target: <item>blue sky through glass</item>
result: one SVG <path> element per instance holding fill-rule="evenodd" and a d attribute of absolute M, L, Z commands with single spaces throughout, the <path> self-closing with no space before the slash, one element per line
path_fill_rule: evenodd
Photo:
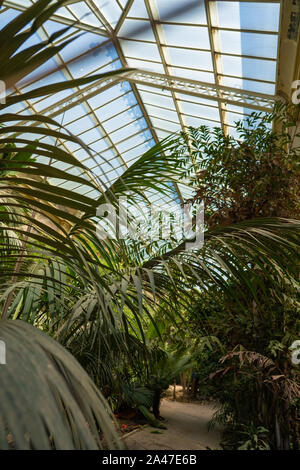
<path fill-rule="evenodd" d="M 103 72 L 121 69 L 124 65 L 184 79 L 273 95 L 275 93 L 280 2 L 251 2 L 223 1 L 209 2 L 207 7 L 203 0 L 192 9 L 185 8 L 188 0 L 153 0 L 146 6 L 143 0 L 134 0 L 126 16 L 124 12 L 128 0 L 95 0 L 87 3 L 83 2 L 71 3 L 58 11 L 55 19 L 49 20 L 23 47 L 45 40 L 54 32 L 73 21 L 79 20 L 78 24 L 71 27 L 65 34 L 65 38 L 84 33 L 65 48 L 54 58 L 32 73 L 22 91 L 28 91 L 38 86 Z M 8 110 L 12 112 L 42 112 L 51 116 L 55 103 L 61 103 L 61 112 L 55 114 L 55 118 L 91 148 L 92 157 L 76 144 L 61 142 L 57 143 L 69 150 L 91 170 L 107 182 L 112 182 L 158 139 L 164 138 L 171 132 L 177 132 L 191 125 L 225 126 L 230 133 L 234 122 L 250 114 L 252 108 L 230 105 L 219 105 L 218 101 L 177 91 L 152 86 L 150 82 L 136 85 L 125 81 L 113 85 L 93 96 L 89 96 L 64 112 L 64 104 L 79 88 L 70 89 L 42 99 L 38 98 Z M 8 8 L 0 14 L 0 28 L 19 14 L 15 9 Z M 77 186 L 82 194 L 90 189 Z M 112 32 L 117 26 L 117 34 L 112 36 Z M 24 6 L 24 1 L 15 0 L 19 4 Z M 218 56 L 217 66 L 213 59 Z M 25 4 L 30 5 L 31 1 L 25 0 Z M 62 70 L 55 71 L 62 64 Z"/>

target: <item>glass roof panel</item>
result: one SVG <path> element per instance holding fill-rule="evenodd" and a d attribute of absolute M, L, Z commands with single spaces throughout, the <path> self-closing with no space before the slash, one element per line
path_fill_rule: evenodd
<path fill-rule="evenodd" d="M 156 0 L 156 2 L 161 20 L 164 21 L 185 23 L 196 24 L 207 24 L 206 14 L 205 9 L 204 1 L 186 0 L 178 0 L 175 2 L 172 0 Z"/>
<path fill-rule="evenodd" d="M 107 103 L 109 103 L 114 100 L 131 91 L 131 87 L 128 82 L 123 82 L 125 83 L 117 84 L 103 91 L 95 96 L 90 98 L 87 100 L 90 105 L 95 108 L 97 108 L 106 104 Z"/>
<path fill-rule="evenodd" d="M 168 47 L 168 51 L 170 58 L 170 65 L 173 65 L 181 67 L 186 67 L 211 71 L 213 70 L 211 53 L 202 51 L 181 49 L 173 47 Z"/>
<path fill-rule="evenodd" d="M 73 59 L 78 56 L 85 53 L 90 50 L 93 49 L 108 38 L 90 32 L 86 32 L 85 34 L 79 37 L 73 41 L 65 47 L 60 51 L 60 55 L 64 61 L 67 61 Z M 96 64 L 99 59 L 100 54 L 97 54 L 96 50 L 94 57 L 98 56 L 97 57 L 97 61 L 95 60 L 95 67 L 96 69 Z M 105 56 L 107 51 L 107 47 L 102 51 L 101 56 Z"/>
<path fill-rule="evenodd" d="M 197 103 L 202 104 L 200 105 L 205 105 L 209 106 L 218 107 L 218 105 L 217 101 L 213 100 L 206 99 L 202 97 L 192 96 L 188 94 L 178 93 L 176 93 L 176 94 L 181 101 L 183 101 L 194 104 Z"/>
<path fill-rule="evenodd" d="M 102 122 L 105 129 L 108 133 L 111 133 L 121 127 L 126 126 L 131 122 L 135 120 L 132 116 L 131 111 L 127 110 L 123 112 L 103 122 Z M 143 117 L 143 115 L 138 105 L 131 109 L 136 112 L 137 116 L 135 116 L 139 118 Z"/>
<path fill-rule="evenodd" d="M 148 19 L 148 15 L 146 7 L 143 1 L 134 1 L 129 11 L 128 15 L 129 19 L 131 17 L 139 18 Z"/>
<path fill-rule="evenodd" d="M 116 112 L 120 112 L 131 107 L 129 106 L 137 104 L 136 99 L 132 91 L 130 93 L 121 96 L 114 100 L 114 101 L 102 106 L 95 110 L 96 114 L 102 122 L 106 121 L 116 114 Z"/>
<path fill-rule="evenodd" d="M 156 106 L 146 105 L 146 108 L 148 112 L 149 116 L 157 117 L 161 119 L 162 118 L 163 119 L 170 120 L 179 124 L 179 119 L 176 110 L 172 110 L 164 108 L 160 106 Z"/>
<path fill-rule="evenodd" d="M 168 131 L 170 132 L 168 133 L 177 132 L 180 130 L 180 124 L 173 121 L 161 119 L 157 117 L 152 117 L 151 121 L 154 126 L 155 127 Z"/>
<path fill-rule="evenodd" d="M 266 83 L 253 80 L 242 79 L 234 77 L 222 77 L 222 81 L 225 86 L 242 89 L 249 91 L 258 92 L 258 93 L 274 95 L 275 91 L 275 83 Z"/>
<path fill-rule="evenodd" d="M 224 74 L 229 75 L 248 78 L 259 79 L 267 81 L 275 81 L 276 63 L 270 61 L 264 60 L 253 59 L 225 56 L 222 58 Z"/>
<path fill-rule="evenodd" d="M 188 68 L 176 67 L 173 64 L 172 69 L 172 75 L 180 77 L 203 82 L 211 83 L 215 83 L 215 81 L 213 71 L 209 72 L 201 71 L 193 69 Z"/>
<path fill-rule="evenodd" d="M 94 26 L 103 27 L 103 23 L 99 20 L 92 11 L 86 4 L 83 0 L 82 2 L 77 2 L 72 4 L 68 6 L 68 9 L 73 13 L 75 17 L 79 19 L 83 22 Z"/>
<path fill-rule="evenodd" d="M 118 129 L 112 132 L 111 132 L 110 136 L 113 140 L 114 142 L 118 142 L 127 138 L 133 134 L 134 134 L 139 131 L 137 130 L 142 130 L 147 129 L 147 124 L 144 118 L 143 117 L 138 120 L 134 122 L 130 122 Z"/>
<path fill-rule="evenodd" d="M 159 62 L 143 60 L 139 59 L 128 58 L 127 62 L 129 67 L 131 67 L 139 69 L 147 70 L 159 73 L 164 73 L 164 69 L 163 64 Z"/>
<path fill-rule="evenodd" d="M 160 61 L 160 56 L 158 48 L 156 44 L 154 43 L 139 42 L 131 40 L 132 41 L 126 40 L 120 40 L 120 43 L 125 56 L 128 57 L 140 59 Z"/>
<path fill-rule="evenodd" d="M 174 109 L 175 111 L 175 107 L 174 102 L 171 96 L 167 96 L 162 94 L 156 93 L 155 94 L 155 90 L 152 92 L 145 91 L 141 90 L 140 94 L 143 100 L 144 104 L 163 106 L 169 109 Z"/>
<path fill-rule="evenodd" d="M 6 9 L 6 10 L 1 12 L 0 19 L 0 25 L 1 29 L 9 22 L 11 21 L 18 16 L 19 11 L 18 13 L 16 10 L 10 9 Z"/>
<path fill-rule="evenodd" d="M 65 7 L 62 7 L 57 10 L 56 15 L 60 16 L 64 18 L 68 18 L 73 20 L 77 19 L 76 18 L 72 13 L 70 10 Z"/>
<path fill-rule="evenodd" d="M 48 34 L 49 36 L 62 28 L 62 24 L 51 20 L 49 20 L 44 23 L 43 28 Z M 61 38 L 63 38 L 67 35 L 69 35 L 78 31 L 75 27 L 71 27 L 68 31 L 61 36 Z"/>
<path fill-rule="evenodd" d="M 126 19 L 123 24 L 119 32 L 119 37 L 122 37 L 132 39 L 136 39 L 144 41 L 150 41 L 155 42 L 155 39 L 149 20 L 131 19 Z"/>
<path fill-rule="evenodd" d="M 145 142 L 150 140 L 152 139 L 152 135 L 150 131 L 146 130 L 135 134 L 131 137 L 121 142 L 116 144 L 116 146 L 121 153 L 125 152 L 136 145 L 144 144 Z"/>
<path fill-rule="evenodd" d="M 181 107 L 184 113 L 195 117 L 199 116 L 200 117 L 204 118 L 206 117 L 213 120 L 219 121 L 219 111 L 217 107 L 208 106 L 206 105 L 202 105 L 181 101 Z"/>
<path fill-rule="evenodd" d="M 245 55 L 269 58 L 273 58 L 276 59 L 277 55 L 277 51 L 278 35 L 268 35 L 264 34 L 229 31 L 220 31 L 219 33 L 221 47 L 220 50 L 222 52 L 241 55 Z"/>
<path fill-rule="evenodd" d="M 9 112 L 43 112 L 65 125 L 67 129 L 80 137 L 90 148 L 92 156 L 77 144 L 70 142 L 57 142 L 58 145 L 71 152 L 107 184 L 116 178 L 156 141 L 166 137 L 169 133 L 184 130 L 190 125 L 222 126 L 226 132 L 233 133 L 233 122 L 250 114 L 252 110 L 240 95 L 238 90 L 266 94 L 272 98 L 275 92 L 279 36 L 280 2 L 177 0 L 134 0 L 125 16 L 125 9 L 130 3 L 126 0 L 91 0 L 69 3 L 64 7 L 36 33 L 31 43 L 42 41 L 71 21 L 77 22 L 64 36 L 72 37 L 79 33 L 84 33 L 36 71 L 20 86 L 21 90 L 28 91 L 36 86 L 118 69 L 125 65 L 138 69 L 125 79 L 117 77 L 103 89 L 98 83 L 96 91 L 90 86 L 82 86 L 57 93 L 49 97 L 30 100 L 22 106 L 11 106 Z M 225 105 L 217 100 L 220 86 L 231 87 L 231 104 Z M 0 27 L 19 14 L 8 2 L 9 8 L 0 14 Z M 92 195 L 93 191 L 88 186 L 71 183 L 65 187 L 76 188 L 80 193 Z M 26 0 L 13 0 L 20 10 L 33 2 Z M 53 163 L 74 172 L 78 170 L 66 165 Z M 179 185 L 183 195 L 187 194 L 186 187 Z M 85 179 L 89 176 L 79 170 Z"/>
<path fill-rule="evenodd" d="M 207 27 L 194 26 L 188 25 L 182 25 L 164 24 L 163 28 L 166 44 L 172 46 L 181 46 L 190 48 L 194 48 L 210 50 L 210 45 L 208 31 Z"/>
<path fill-rule="evenodd" d="M 99 10 L 104 16 L 106 20 L 108 20 L 111 26 L 115 26 L 117 23 L 122 13 L 122 11 L 117 1 L 115 0 L 108 0 L 110 1 L 102 0 L 95 0 L 90 2 L 91 4 L 95 4 L 96 10 Z"/>
<path fill-rule="evenodd" d="M 249 2 L 227 1 L 216 1 L 218 14 L 216 20 L 212 22 L 212 25 L 226 28 L 255 30 L 268 31 L 278 31 L 279 23 L 280 2 L 273 3 L 271 2 Z"/>

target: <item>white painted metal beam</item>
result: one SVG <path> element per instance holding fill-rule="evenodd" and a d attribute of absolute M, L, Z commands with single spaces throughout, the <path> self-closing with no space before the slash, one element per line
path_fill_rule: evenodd
<path fill-rule="evenodd" d="M 239 89 L 222 86 L 218 86 L 213 84 L 186 79 L 182 79 L 177 77 L 141 70 L 129 70 L 127 72 L 100 80 L 92 84 L 87 86 L 83 89 L 74 93 L 66 98 L 42 110 L 40 114 L 45 114 L 49 116 L 54 117 L 71 108 L 94 96 L 119 82 L 128 81 L 133 83 L 145 85 L 163 90 L 169 90 L 214 101 L 227 103 L 260 111 L 271 111 L 277 98 L 276 96 L 247 91 Z"/>

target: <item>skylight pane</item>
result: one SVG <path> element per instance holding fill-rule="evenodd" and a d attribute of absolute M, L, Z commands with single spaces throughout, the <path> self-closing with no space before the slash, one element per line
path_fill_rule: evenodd
<path fill-rule="evenodd" d="M 172 75 L 179 77 L 198 81 L 210 83 L 214 83 L 215 81 L 213 72 L 206 72 L 188 69 L 189 68 L 184 68 L 176 67 L 172 66 Z"/>
<path fill-rule="evenodd" d="M 76 106 L 63 112 L 63 122 L 66 124 L 71 122 L 75 120 L 76 119 L 80 118 L 85 111 L 84 107 L 82 105 L 78 105 Z"/>
<path fill-rule="evenodd" d="M 88 7 L 85 2 L 80 2 L 74 3 L 71 5 L 69 5 L 69 8 L 76 17 L 84 23 L 90 24 L 94 26 L 103 27 L 102 23 L 100 21 L 92 12 Z"/>
<path fill-rule="evenodd" d="M 205 9 L 204 1 L 195 2 L 195 0 L 177 0 L 175 3 L 174 0 L 156 0 L 156 1 L 161 21 L 176 22 L 195 24 L 207 24 Z"/>
<path fill-rule="evenodd" d="M 173 121 L 179 123 L 179 120 L 177 112 L 160 107 L 153 106 L 149 105 L 146 105 L 147 113 L 151 116 Z"/>
<path fill-rule="evenodd" d="M 62 18 L 66 18 L 74 20 L 76 19 L 74 15 L 66 8 L 64 7 L 62 7 L 58 9 L 56 13 L 57 16 L 61 16 Z"/>
<path fill-rule="evenodd" d="M 163 28 L 165 39 L 167 45 L 176 46 L 189 47 L 210 50 L 210 45 L 208 33 L 208 29 L 205 27 L 185 26 L 164 24 Z"/>
<path fill-rule="evenodd" d="M 19 15 L 20 12 L 16 12 L 18 11 L 11 9 L 9 9 L 5 11 L 1 11 L 0 18 L 0 26 L 1 30 L 3 28 L 10 22 Z"/>
<path fill-rule="evenodd" d="M 153 126 L 164 130 L 169 131 L 169 133 L 174 132 L 176 132 L 180 130 L 180 125 L 176 123 L 167 121 L 165 120 L 154 117 L 152 117 L 151 120 Z"/>
<path fill-rule="evenodd" d="M 234 77 L 222 77 L 222 82 L 224 86 L 243 89 L 247 91 L 252 91 L 260 93 L 273 95 L 275 91 L 275 84 L 273 84 L 243 79 L 241 79 Z"/>
<path fill-rule="evenodd" d="M 120 40 L 120 43 L 123 50 L 125 56 L 139 59 L 154 60 L 160 62 L 161 60 L 157 45 L 143 42 L 132 41 L 124 40 Z"/>
<path fill-rule="evenodd" d="M 129 58 L 128 61 L 128 65 L 133 68 L 142 69 L 159 73 L 164 73 L 164 68 L 162 64 L 157 62 L 152 62 L 144 60 L 137 59 L 133 59 Z"/>
<path fill-rule="evenodd" d="M 188 126 L 198 127 L 203 125 L 207 126 L 211 128 L 216 127 L 220 127 L 220 121 L 215 121 L 208 119 L 190 116 L 184 116 L 185 121 Z"/>
<path fill-rule="evenodd" d="M 170 57 L 171 63 L 170 65 L 176 65 L 174 66 L 194 68 L 205 70 L 212 70 L 212 61 L 210 52 L 197 51 L 193 50 L 185 50 L 177 48 L 173 48 L 169 47 L 168 52 Z"/>
<path fill-rule="evenodd" d="M 131 164 L 135 162 L 138 157 L 142 156 L 149 148 L 149 144 L 146 142 L 144 142 L 144 143 L 136 147 L 131 149 L 126 152 L 124 152 L 122 156 L 126 162 Z"/>
<path fill-rule="evenodd" d="M 80 139 L 82 139 L 83 140 L 85 144 L 90 145 L 90 143 L 95 141 L 95 140 L 100 138 L 102 136 L 98 128 L 95 127 L 91 129 L 80 135 Z"/>
<path fill-rule="evenodd" d="M 140 94 L 145 104 L 156 105 L 165 107 L 170 109 L 174 107 L 175 110 L 173 99 L 171 97 L 163 95 L 164 94 L 156 94 L 154 88 L 153 93 L 152 93 L 144 91 L 140 91 Z"/>
<path fill-rule="evenodd" d="M 198 116 L 203 118 L 207 117 L 209 119 L 215 120 L 219 120 L 219 111 L 217 107 L 202 106 L 198 104 L 191 103 L 187 103 L 182 101 L 180 101 L 181 105 L 181 107 L 184 113 L 190 115 L 197 117 Z"/>
<path fill-rule="evenodd" d="M 192 96 L 187 94 L 179 93 L 177 91 L 176 96 L 182 100 L 183 101 L 192 102 L 192 104 L 196 104 L 197 103 L 210 106 L 218 107 L 218 103 L 216 101 L 203 98 L 203 97 Z"/>
<path fill-rule="evenodd" d="M 122 37 L 132 39 L 136 39 L 144 41 L 148 41 L 155 42 L 155 38 L 149 21 L 144 20 L 126 19 L 123 24 L 119 32 L 119 36 Z"/>
<path fill-rule="evenodd" d="M 135 146 L 141 144 L 145 142 L 145 140 L 148 140 L 152 138 L 151 132 L 148 129 L 147 131 L 139 133 L 133 136 L 118 144 L 116 144 L 118 150 L 122 153 Z"/>
<path fill-rule="evenodd" d="M 108 148 L 108 144 L 104 138 L 102 138 L 90 144 L 93 151 L 97 152 L 101 152 Z M 98 139 L 100 135 L 100 131 L 98 131 Z"/>
<path fill-rule="evenodd" d="M 67 129 L 75 135 L 78 135 L 85 130 L 89 129 L 95 124 L 92 119 L 88 116 L 83 116 L 83 117 L 67 125 L 66 126 Z"/>
<path fill-rule="evenodd" d="M 94 0 L 94 4 L 95 3 L 99 10 L 105 17 L 113 27 L 115 27 L 122 13 L 121 9 L 115 0 L 111 0 L 107 1 L 103 0 Z"/>
<path fill-rule="evenodd" d="M 17 103 L 15 104 L 10 106 L 4 109 L 0 109 L 0 114 L 8 113 L 19 113 L 21 111 L 23 112 L 25 109 L 25 107 L 23 103 Z"/>
<path fill-rule="evenodd" d="M 240 114 L 229 112 L 227 112 L 226 115 L 226 122 L 230 125 L 234 126 L 235 122 L 242 120 L 245 116 L 244 114 L 244 116 Z M 243 110 L 243 108 L 241 108 L 241 113 Z"/>
<path fill-rule="evenodd" d="M 53 33 L 58 31 L 64 28 L 66 26 L 61 23 L 55 21 L 49 20 L 44 23 L 43 27 L 46 31 L 49 36 L 51 36 Z M 70 29 L 61 36 L 60 35 L 60 39 L 64 38 L 64 36 L 74 33 L 78 32 L 78 29 L 71 27 L 70 28 Z M 1 18 L 1 14 L 0 16 Z"/>
<path fill-rule="evenodd" d="M 126 99 L 122 96 L 112 102 L 100 107 L 99 109 L 95 110 L 96 115 L 97 115 L 100 120 L 100 121 L 104 121 L 110 118 L 116 114 L 127 108 L 131 105 L 136 104 L 136 100 L 134 94 L 131 92 L 130 94 L 126 95 Z"/>
<path fill-rule="evenodd" d="M 276 63 L 274 62 L 262 60 L 235 57 L 223 56 L 222 60 L 223 64 L 223 70 L 225 75 L 231 75 L 248 78 L 259 79 L 267 81 L 275 81 L 276 67 Z"/>
<path fill-rule="evenodd" d="M 121 67 L 121 63 L 119 59 L 118 55 L 113 45 L 106 45 L 98 49 L 93 52 L 85 57 L 76 61 L 70 63 L 68 67 L 75 79 L 94 73 L 104 73 L 108 71 L 115 70 Z"/>
<path fill-rule="evenodd" d="M 31 101 L 34 106 L 35 109 L 40 112 L 51 106 L 56 102 L 58 102 L 63 99 L 68 97 L 69 95 L 73 93 L 73 89 L 67 89 L 69 90 L 64 90 L 52 95 L 51 95 L 44 99 L 40 100 L 39 99 Z"/>
<path fill-rule="evenodd" d="M 256 56 L 260 57 L 273 58 L 277 58 L 277 49 L 278 35 L 271 35 L 240 32 L 224 31 L 220 30 L 219 33 L 220 41 L 221 45 L 220 50 L 222 52 L 243 55 Z"/>
<path fill-rule="evenodd" d="M 30 81 L 34 82 L 35 80 L 39 81 L 23 88 L 27 92 L 40 86 L 44 86 L 53 83 L 66 80 L 66 76 L 64 75 L 62 71 L 58 71 L 51 73 L 57 69 L 59 65 L 56 60 L 52 59 L 48 61 L 36 70 L 26 77 L 26 82 Z M 22 81 L 19 83 L 22 84 Z"/>
<path fill-rule="evenodd" d="M 103 36 L 85 31 L 85 35 L 79 37 L 63 48 L 60 52 L 61 57 L 66 61 L 85 53 L 91 49 L 93 49 L 100 45 L 104 41 L 108 39 Z M 108 54 L 109 48 L 103 48 L 96 50 L 92 53 L 93 58 L 97 57 L 97 63 L 103 55 L 104 58 Z"/>
<path fill-rule="evenodd" d="M 128 123 L 133 121 L 132 114 L 128 111 L 126 111 L 104 122 L 103 125 L 106 131 L 106 132 L 110 133 L 119 128 L 128 124 Z M 142 117 L 143 116 L 138 105 L 136 105 L 136 111 L 138 115 L 138 117 Z"/>
<path fill-rule="evenodd" d="M 169 131 L 157 128 L 156 130 L 155 128 L 156 134 L 157 135 L 160 140 L 161 138 L 161 140 L 166 138 L 167 136 L 168 138 L 169 132 Z"/>
<path fill-rule="evenodd" d="M 235 113 L 243 113 L 249 115 L 253 113 L 254 112 L 261 112 L 259 111 L 255 111 L 254 109 L 242 107 L 241 106 L 237 106 L 230 104 L 226 104 L 226 107 L 228 111 L 231 111 Z"/>
<path fill-rule="evenodd" d="M 97 108 L 117 98 L 118 98 L 128 92 L 131 88 L 130 84 L 127 82 L 122 82 L 121 84 L 117 84 L 107 89 L 102 91 L 95 96 L 88 99 L 88 102 L 92 107 Z"/>
<path fill-rule="evenodd" d="M 129 11 L 128 16 L 129 17 L 143 18 L 148 19 L 148 13 L 143 0 L 141 1 L 133 1 L 133 3 Z"/>
<path fill-rule="evenodd" d="M 116 142 L 123 140 L 143 129 L 147 129 L 147 124 L 144 118 L 140 118 L 140 119 L 134 122 L 135 123 L 130 123 L 118 130 L 111 133 L 111 137 L 115 143 Z"/>

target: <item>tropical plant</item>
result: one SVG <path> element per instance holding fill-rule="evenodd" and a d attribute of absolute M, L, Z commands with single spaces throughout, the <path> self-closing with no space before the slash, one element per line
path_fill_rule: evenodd
<path fill-rule="evenodd" d="M 187 155 L 186 149 L 189 144 L 190 154 L 186 158 L 186 174 L 190 176 L 190 183 L 196 192 L 190 202 L 203 201 L 205 206 L 205 221 L 208 227 L 219 225 L 226 225 L 249 219 L 273 217 L 299 218 L 300 209 L 299 204 L 299 148 L 296 144 L 298 136 L 298 121 L 299 107 L 281 102 L 277 102 L 272 113 L 253 113 L 248 117 L 236 123 L 235 130 L 235 137 L 225 134 L 219 127 L 212 130 L 206 126 L 202 126 L 198 129 L 191 128 L 188 133 L 183 134 L 183 143 L 177 150 L 179 154 Z M 276 132 L 272 129 L 276 126 Z"/>
<path fill-rule="evenodd" d="M 234 434 L 239 436 L 239 438 L 237 450 L 271 450 L 268 441 L 268 435 L 269 431 L 262 426 L 255 427 L 252 422 L 250 425 L 241 425 L 238 427 L 234 428 Z M 223 442 L 222 446 L 224 450 L 235 449 L 235 441 L 228 440 Z"/>
<path fill-rule="evenodd" d="M 212 284 L 196 298 L 189 317 L 193 334 L 196 329 L 199 335 L 212 335 L 218 338 L 222 346 L 211 353 L 202 356 L 202 367 L 196 372 L 207 393 L 218 399 L 222 406 L 215 418 L 226 425 L 233 427 L 236 433 L 236 446 L 238 446 L 238 426 L 262 426 L 269 430 L 267 440 L 272 448 L 285 449 L 299 447 L 299 402 L 297 384 L 300 378 L 297 369 L 291 362 L 290 346 L 299 336 L 299 272 L 298 268 L 299 244 L 296 233 L 294 233 L 294 253 L 281 269 L 274 271 L 268 259 L 259 256 L 256 263 L 251 255 L 244 253 L 244 271 L 234 270 L 228 278 L 227 289 Z M 206 225 L 212 228 L 236 222 L 235 227 L 239 227 L 239 221 L 245 221 L 247 226 L 256 216 L 299 217 L 299 202 L 297 182 L 299 171 L 297 163 L 299 159 L 299 149 L 296 145 L 298 108 L 281 104 L 275 107 L 274 114 L 264 116 L 255 114 L 244 122 L 236 123 L 237 138 L 225 136 L 219 128 L 211 132 L 205 127 L 192 131 L 189 143 L 193 149 L 193 162 L 197 167 L 197 174 L 192 181 L 196 188 L 195 201 L 202 197 L 206 198 Z M 227 361 L 216 377 L 216 373 L 225 357 Z M 214 381 L 205 381 L 204 372 L 213 377 Z M 278 247 L 273 246 L 271 257 L 278 254 Z M 258 363 L 269 366 L 258 371 Z M 236 361 L 235 355 L 242 355 L 240 363 Z M 249 353 L 254 361 L 245 360 Z M 270 127 L 271 122 L 275 122 L 276 130 Z M 288 219 L 281 219 L 284 225 Z M 188 171 L 194 170 L 191 164 Z M 253 359 L 264 358 L 259 362 Z"/>
<path fill-rule="evenodd" d="M 72 355 L 49 336 L 25 322 L 8 320 L 0 320 L 0 327 L 1 340 L 7 345 L 6 358 L 6 365 L 1 367 L 1 384 L 0 393 L 1 403 L 6 405 L 1 407 L 0 445 L 2 449 L 28 449 L 33 450 L 68 449 L 98 449 L 104 446 L 112 448 L 122 448 L 112 424 L 113 417 L 100 392 L 84 370 L 79 365 Z"/>

